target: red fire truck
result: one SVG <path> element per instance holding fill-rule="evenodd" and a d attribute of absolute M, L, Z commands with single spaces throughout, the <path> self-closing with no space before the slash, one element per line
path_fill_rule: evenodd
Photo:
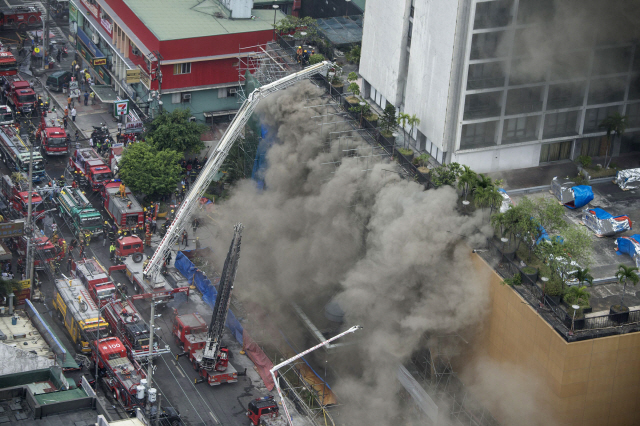
<path fill-rule="evenodd" d="M 69 164 L 73 170 L 83 174 L 86 178 L 88 183 L 93 191 L 97 191 L 102 189 L 107 181 L 112 179 L 113 175 L 109 167 L 105 164 L 103 160 L 93 148 L 82 148 L 74 151 L 69 160 Z"/>
<path fill-rule="evenodd" d="M 13 54 L 9 51 L 0 51 L 0 75 L 5 76 L 16 75 L 18 70 L 18 65 L 16 60 Z"/>
<path fill-rule="evenodd" d="M 264 397 L 255 399 L 249 402 L 248 407 L 247 415 L 250 419 L 251 425 L 258 426 L 266 425 L 267 426 L 286 426 L 289 424 L 286 420 L 279 416 L 279 407 L 272 394 Z"/>
<path fill-rule="evenodd" d="M 49 155 L 66 155 L 69 150 L 69 145 L 66 138 L 67 136 L 66 132 L 63 126 L 62 116 L 56 111 L 49 111 L 45 117 L 44 112 L 41 118 L 41 123 L 37 133 L 36 138 L 41 144 L 41 151 Z"/>
<path fill-rule="evenodd" d="M 24 6 L 16 6 L 0 9 L 0 28 L 7 29 L 17 29 L 23 31 L 29 26 L 35 26 L 41 23 L 41 13 L 40 9 L 32 5 L 26 5 Z"/>
<path fill-rule="evenodd" d="M 112 183 L 116 184 L 115 181 L 106 185 L 102 192 L 104 203 L 104 209 L 111 217 L 119 230 L 127 231 L 131 231 L 143 226 L 144 222 L 143 208 L 141 206 L 128 188 L 124 187 L 124 199 L 121 195 L 119 186 L 111 186 Z"/>
<path fill-rule="evenodd" d="M 0 181 L 0 191 L 10 207 L 12 214 L 17 213 L 17 217 L 27 217 L 28 213 L 28 183 L 24 181 L 19 181 L 13 180 L 9 175 L 4 175 Z M 31 200 L 32 204 L 32 215 L 36 216 L 44 212 L 44 207 L 42 197 L 35 191 L 33 191 Z"/>
<path fill-rule="evenodd" d="M 116 287 L 113 282 L 100 263 L 95 258 L 87 259 L 86 258 L 72 263 L 72 273 L 81 280 L 89 292 L 95 303 L 101 307 L 114 299 L 114 294 L 116 291 Z"/>
<path fill-rule="evenodd" d="M 63 249 L 64 245 L 64 240 L 60 238 L 55 244 L 50 241 L 48 237 L 42 236 L 43 237 L 34 238 L 34 242 L 36 253 L 34 260 L 35 269 L 42 271 L 49 267 L 55 262 L 61 263 L 65 257 L 65 253 Z M 27 248 L 27 237 L 19 237 L 16 245 L 18 254 L 22 256 L 26 256 Z"/>
<path fill-rule="evenodd" d="M 146 361 L 146 358 L 149 354 L 149 342 L 150 332 L 148 327 L 131 301 L 128 299 L 124 301 L 115 301 L 107 305 L 104 309 L 104 317 L 110 325 L 112 331 L 121 341 L 127 347 L 127 352 L 131 359 L 140 359 Z M 156 342 L 153 347 L 158 347 Z"/>
<path fill-rule="evenodd" d="M 98 364 L 99 374 L 104 382 L 114 400 L 120 402 L 126 411 L 131 411 L 138 407 L 144 407 L 144 390 L 138 388 L 146 375 L 138 363 L 130 360 L 127 356 L 127 350 L 118 337 L 108 337 L 93 342 L 92 361 Z"/>
<path fill-rule="evenodd" d="M 9 90 L 7 94 L 7 104 L 13 106 L 13 110 L 24 115 L 30 115 L 36 108 L 37 97 L 35 92 L 28 81 L 24 80 L 18 75 L 8 78 L 9 83 Z"/>

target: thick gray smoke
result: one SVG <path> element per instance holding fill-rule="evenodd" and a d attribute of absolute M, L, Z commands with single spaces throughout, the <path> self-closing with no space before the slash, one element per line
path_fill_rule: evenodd
<path fill-rule="evenodd" d="M 342 156 L 340 166 L 331 163 L 342 155 L 347 140 L 327 144 L 328 126 L 319 126 L 313 116 L 324 113 L 324 108 L 304 108 L 327 102 L 317 98 L 323 93 L 309 82 L 302 82 L 263 101 L 258 111 L 264 124 L 277 131 L 277 142 L 267 153 L 269 167 L 265 173 L 266 189 L 260 192 L 253 181 L 240 182 L 233 190 L 233 195 L 216 208 L 214 245 L 217 253 L 226 253 L 233 222 L 242 222 L 245 226 L 241 260 L 235 294 L 243 300 L 259 303 L 272 314 L 271 320 L 283 316 L 292 301 L 319 313 L 333 296 L 346 312 L 346 323 L 364 325 L 353 351 L 331 357 L 332 385 L 342 405 L 340 423 L 352 425 L 391 424 L 402 418 L 402 424 L 412 424 L 398 394 L 400 385 L 396 378 L 396 367 L 418 349 L 424 334 L 443 335 L 464 331 L 480 323 L 488 302 L 487 281 L 471 265 L 470 248 L 487 238 L 476 230 L 482 226 L 481 216 L 460 216 L 456 210 L 457 194 L 452 188 L 424 191 L 423 187 L 394 173 L 395 165 L 383 159 L 373 166 L 365 166 L 361 158 Z M 302 335 L 303 327 L 294 315 L 278 325 L 290 335 Z M 369 147 L 361 140 L 352 140 L 352 146 Z M 337 131 L 350 129 L 349 124 L 330 128 Z"/>

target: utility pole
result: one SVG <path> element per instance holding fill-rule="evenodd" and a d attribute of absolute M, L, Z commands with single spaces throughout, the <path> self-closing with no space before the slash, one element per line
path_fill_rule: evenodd
<path fill-rule="evenodd" d="M 155 422 L 152 424 L 156 424 L 154 425 L 157 426 L 159 425 L 159 421 L 161 414 L 161 394 L 159 391 L 157 394 L 157 408 Z"/>
<path fill-rule="evenodd" d="M 43 52 L 43 70 L 45 70 L 47 65 L 47 57 L 52 55 L 52 52 L 49 52 L 49 30 L 50 8 L 50 0 L 45 0 L 45 12 L 46 14 L 43 25 L 43 38 L 42 36 L 43 44 L 42 50 Z"/>
<path fill-rule="evenodd" d="M 148 390 L 154 388 L 153 383 L 153 360 L 154 342 L 153 344 L 154 337 L 155 315 L 155 298 L 152 297 L 151 301 L 150 324 L 149 347 L 149 355 L 147 359 L 147 370 Z M 151 403 L 150 401 L 148 407 L 149 411 L 148 414 L 149 424 L 152 424 L 152 416 Z M 147 398 L 149 398 L 149 393 L 147 390 Z"/>
<path fill-rule="evenodd" d="M 28 185 L 28 213 L 26 223 L 26 228 L 25 233 L 27 237 L 27 262 L 26 277 L 30 282 L 30 298 L 33 298 L 34 290 L 34 276 L 33 272 L 34 262 L 33 231 L 32 226 L 32 211 L 33 173 L 33 143 L 30 143 L 29 160 Z"/>

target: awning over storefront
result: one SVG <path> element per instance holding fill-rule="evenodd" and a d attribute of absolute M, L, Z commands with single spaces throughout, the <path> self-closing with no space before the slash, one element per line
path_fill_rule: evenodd
<path fill-rule="evenodd" d="M 111 86 L 103 85 L 95 85 L 91 87 L 91 91 L 95 92 L 96 96 L 101 102 L 106 103 L 113 103 L 119 99 L 117 94 Z"/>
<path fill-rule="evenodd" d="M 238 108 L 233 110 L 225 110 L 208 112 L 204 112 L 203 114 L 205 118 L 217 117 L 219 116 L 230 115 L 234 115 L 238 112 Z"/>

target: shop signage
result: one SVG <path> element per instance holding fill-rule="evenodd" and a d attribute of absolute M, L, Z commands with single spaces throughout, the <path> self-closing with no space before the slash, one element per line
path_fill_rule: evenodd
<path fill-rule="evenodd" d="M 96 6 L 89 3 L 88 0 L 81 0 L 82 4 L 86 7 L 95 18 L 98 19 L 98 9 Z"/>
<path fill-rule="evenodd" d="M 4 222 L 0 223 L 0 238 L 18 237 L 24 235 L 24 224 L 25 226 L 24 220 L 17 220 L 13 221 Z"/>
<path fill-rule="evenodd" d="M 92 60 L 92 64 L 95 68 L 95 66 L 99 66 L 106 65 L 107 63 L 107 59 L 105 58 L 95 58 Z"/>
<path fill-rule="evenodd" d="M 100 58 L 104 58 L 105 56 L 98 48 L 89 38 L 84 31 L 79 28 L 77 34 L 79 39 L 86 47 L 93 57 Z"/>
<path fill-rule="evenodd" d="M 69 96 L 72 98 L 79 98 L 80 96 L 80 92 L 77 79 L 69 82 Z"/>
<path fill-rule="evenodd" d="M 94 67 L 95 70 L 104 83 L 108 85 L 111 85 L 111 78 L 109 74 L 105 69 L 104 67 L 100 66 L 96 67 Z"/>
<path fill-rule="evenodd" d="M 140 65 L 139 64 L 140 76 L 140 82 L 148 89 L 150 89 L 150 78 L 149 74 L 140 67 Z"/>
<path fill-rule="evenodd" d="M 100 19 L 102 20 L 100 21 L 103 27 L 107 32 L 107 33 L 111 35 L 112 33 L 112 24 L 108 21 L 104 19 Z"/>
<path fill-rule="evenodd" d="M 140 82 L 141 74 L 139 69 L 135 69 L 131 70 L 126 70 L 126 83 L 129 84 L 138 83 Z"/>
<path fill-rule="evenodd" d="M 72 17 L 74 21 L 77 21 L 77 15 L 78 11 L 75 5 L 70 2 L 69 3 L 69 15 L 71 19 Z"/>
<path fill-rule="evenodd" d="M 117 116 L 125 116 L 129 114 L 129 107 L 128 100 L 122 100 L 114 102 L 114 115 Z"/>

